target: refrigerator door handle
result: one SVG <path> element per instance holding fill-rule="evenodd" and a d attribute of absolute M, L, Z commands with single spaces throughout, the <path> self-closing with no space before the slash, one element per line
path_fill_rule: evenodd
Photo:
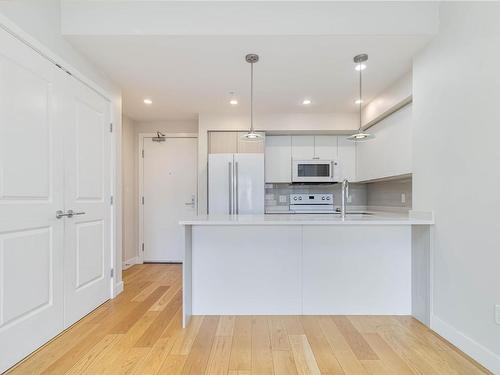
<path fill-rule="evenodd" d="M 228 210 L 229 214 L 232 214 L 232 194 L 233 186 L 232 179 L 233 181 L 232 172 L 232 163 L 230 162 L 228 162 L 228 182 L 229 186 L 228 203 Z"/>
<path fill-rule="evenodd" d="M 238 166 L 238 162 L 235 162 L 235 187 L 236 185 L 235 192 L 235 208 L 236 214 L 239 214 L 239 177 Z"/>

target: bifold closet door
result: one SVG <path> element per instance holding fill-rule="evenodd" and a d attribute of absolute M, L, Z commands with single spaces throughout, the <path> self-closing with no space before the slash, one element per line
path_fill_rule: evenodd
<path fill-rule="evenodd" d="M 63 329 L 63 232 L 64 220 L 56 219 L 56 211 L 64 208 L 63 193 L 62 139 L 58 118 L 61 94 L 58 82 L 66 75 L 45 59 L 0 28 L 0 373 L 14 364 L 56 335 Z"/>
<path fill-rule="evenodd" d="M 74 216 L 65 218 L 64 241 L 64 324 L 66 328 L 110 298 L 111 233 L 110 174 L 111 159 L 110 103 L 95 92 L 74 79 L 68 79 L 65 83 L 65 94 L 63 106 L 64 140 L 64 183 L 65 187 L 64 204 L 66 211 L 73 210 Z"/>

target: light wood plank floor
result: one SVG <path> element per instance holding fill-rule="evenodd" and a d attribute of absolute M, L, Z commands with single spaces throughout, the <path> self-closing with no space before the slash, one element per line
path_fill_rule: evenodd
<path fill-rule="evenodd" d="M 119 297 L 104 304 L 9 372 L 9 374 L 142 374 L 244 375 L 257 374 L 295 375 L 316 374 L 384 374 L 469 375 L 490 373 L 411 317 L 378 316 L 195 316 L 186 330 L 181 329 L 181 265 L 148 265 L 137 265 L 124 272 L 125 290 Z"/>

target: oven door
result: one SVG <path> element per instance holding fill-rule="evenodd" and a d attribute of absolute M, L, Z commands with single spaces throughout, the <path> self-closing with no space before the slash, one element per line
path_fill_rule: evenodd
<path fill-rule="evenodd" d="M 292 182 L 334 182 L 335 170 L 338 162 L 331 160 L 294 160 L 292 163 Z"/>

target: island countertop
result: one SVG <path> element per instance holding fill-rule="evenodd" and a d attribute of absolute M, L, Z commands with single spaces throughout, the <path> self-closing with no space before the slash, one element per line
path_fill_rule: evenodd
<path fill-rule="evenodd" d="M 181 225 L 199 225 L 203 226 L 222 225 L 430 225 L 434 224 L 433 212 L 410 211 L 409 215 L 389 212 L 381 212 L 373 211 L 365 214 L 352 213 L 347 215 L 344 219 L 338 214 L 271 214 L 249 215 L 201 215 L 179 221 Z"/>

